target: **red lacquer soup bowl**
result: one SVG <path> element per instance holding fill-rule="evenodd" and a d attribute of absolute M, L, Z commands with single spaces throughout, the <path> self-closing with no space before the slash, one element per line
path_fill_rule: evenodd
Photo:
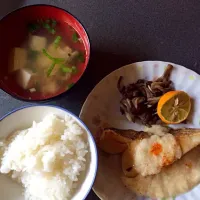
<path fill-rule="evenodd" d="M 84 28 L 80 22 L 72 15 L 68 12 L 60 8 L 48 5 L 33 5 L 18 9 L 9 14 L 0 20 L 0 88 L 15 98 L 22 100 L 29 101 L 41 101 L 48 100 L 52 98 L 56 97 L 68 91 L 80 79 L 87 67 L 89 61 L 90 53 L 90 44 L 88 36 Z M 54 92 L 44 93 L 39 90 L 38 91 L 33 88 L 23 88 L 16 80 L 16 72 L 10 72 L 10 67 L 11 59 L 10 54 L 11 56 L 14 48 L 21 47 L 25 42 L 30 35 L 35 34 L 30 32 L 30 27 L 37 29 L 37 27 L 33 24 L 37 22 L 44 29 L 52 33 L 51 37 L 55 37 L 54 43 L 58 35 L 62 35 L 62 39 L 74 50 L 82 53 L 79 55 L 80 62 L 75 66 L 76 68 L 75 73 L 67 80 L 65 84 Z M 21 53 L 17 52 L 15 56 L 17 60 L 21 58 Z M 41 45 L 36 42 L 35 47 L 36 49 Z M 65 67 L 61 69 L 65 72 L 69 69 Z M 23 61 L 11 61 L 16 62 L 15 66 Z M 51 23 L 52 29 L 50 29 L 48 24 L 45 23 Z M 41 82 L 40 89 L 43 90 L 43 85 Z M 55 21 L 57 25 L 52 26 Z M 37 30 L 32 30 L 33 32 L 36 31 L 37 36 Z M 52 32 L 55 28 L 56 32 Z M 50 73 L 49 68 L 47 73 Z"/>

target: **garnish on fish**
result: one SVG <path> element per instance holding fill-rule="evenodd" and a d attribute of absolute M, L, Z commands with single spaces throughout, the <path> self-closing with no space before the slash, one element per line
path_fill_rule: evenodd
<path fill-rule="evenodd" d="M 190 97 L 186 92 L 182 91 L 171 91 L 166 93 L 160 98 L 157 108 L 157 113 L 160 118 L 164 123 L 169 124 L 177 124 L 182 122 L 186 120 L 190 112 L 191 108 L 191 101 Z"/>
<path fill-rule="evenodd" d="M 147 138 L 145 138 L 141 140 L 136 140 L 132 142 L 129 148 L 134 149 L 134 152 L 132 152 L 132 160 L 134 168 L 137 172 L 137 173 L 142 175 L 143 176 L 151 175 L 154 174 L 158 174 L 161 170 L 162 168 L 171 164 L 182 157 L 182 153 L 180 145 L 176 139 L 176 137 L 171 134 L 167 134 L 163 136 L 161 136 L 153 135 Z"/>

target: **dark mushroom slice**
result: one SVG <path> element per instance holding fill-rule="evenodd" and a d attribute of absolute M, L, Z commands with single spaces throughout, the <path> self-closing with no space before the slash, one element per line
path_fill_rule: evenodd
<path fill-rule="evenodd" d="M 131 113 L 132 112 L 125 112 L 125 115 L 127 119 L 131 122 L 135 122 L 136 120 L 136 116 Z"/>
<path fill-rule="evenodd" d="M 124 95 L 126 98 L 130 98 L 130 99 L 134 97 L 136 92 L 137 92 L 139 96 L 139 91 L 134 83 L 129 85 L 125 88 Z M 134 90 L 135 93 L 133 93 Z"/>
<path fill-rule="evenodd" d="M 152 117 L 152 115 L 150 111 L 150 110 L 147 112 L 143 113 L 140 117 L 142 124 L 147 125 L 145 126 L 150 126 L 150 121 Z"/>
<path fill-rule="evenodd" d="M 142 84 L 146 82 L 146 80 L 142 79 L 138 79 L 136 83 L 137 84 Z"/>
<path fill-rule="evenodd" d="M 171 74 L 173 67 L 171 64 L 168 64 L 166 69 L 164 73 L 161 77 L 156 80 L 156 82 L 158 82 L 163 81 L 161 82 L 169 80 L 169 78 Z"/>
<path fill-rule="evenodd" d="M 132 98 L 136 97 L 140 97 L 141 96 L 141 92 L 138 90 L 134 90 L 132 93 Z"/>
<path fill-rule="evenodd" d="M 148 98 L 147 99 L 155 96 L 153 94 L 149 89 L 149 88 L 145 86 L 141 86 L 143 87 L 140 87 L 140 90 L 144 97 Z"/>
<path fill-rule="evenodd" d="M 125 113 L 126 112 L 131 112 L 131 110 L 133 106 L 132 107 L 132 103 L 129 99 L 125 98 L 124 98 L 120 101 L 121 105 L 121 109 L 123 109 Z"/>
<path fill-rule="evenodd" d="M 107 128 L 102 131 L 106 131 L 110 130 L 115 132 L 115 133 L 127 138 L 129 138 L 133 140 L 137 139 L 141 139 L 149 137 L 149 134 L 147 132 L 141 131 L 137 131 L 130 129 L 125 130 L 121 129 L 111 128 Z"/>
<path fill-rule="evenodd" d="M 159 97 L 155 97 L 149 98 L 147 100 L 147 104 L 149 105 L 153 105 L 157 104 L 161 97 L 160 95 Z"/>
<path fill-rule="evenodd" d="M 125 87 L 126 86 L 122 85 L 122 82 L 123 78 L 124 77 L 120 76 L 118 82 L 117 83 L 117 87 L 120 93 L 121 92 L 122 93 L 124 91 Z"/>
<path fill-rule="evenodd" d="M 145 97 L 136 97 L 132 99 L 133 106 L 137 109 L 139 109 L 140 104 L 144 103 L 146 99 Z"/>

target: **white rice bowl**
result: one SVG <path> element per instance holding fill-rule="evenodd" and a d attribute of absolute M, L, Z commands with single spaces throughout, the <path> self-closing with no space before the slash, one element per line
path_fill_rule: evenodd
<path fill-rule="evenodd" d="M 90 147 L 85 129 L 78 124 L 71 116 L 67 115 L 62 119 L 53 114 L 49 114 L 40 122 L 34 122 L 30 128 L 16 131 L 10 136 L 5 139 L 0 143 L 1 149 L 1 159 L 0 172 L 9 176 L 16 181 L 22 184 L 24 188 L 24 200 L 62 200 L 73 199 L 74 194 L 82 187 L 83 180 L 87 173 L 91 156 L 89 155 Z"/>

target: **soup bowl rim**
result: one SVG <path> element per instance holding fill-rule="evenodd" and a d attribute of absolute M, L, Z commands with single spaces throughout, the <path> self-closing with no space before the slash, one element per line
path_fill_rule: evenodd
<path fill-rule="evenodd" d="M 90 61 L 91 51 L 90 39 L 85 27 L 84 26 L 78 18 L 68 11 L 67 10 L 57 6 L 45 4 L 35 4 L 33 5 L 29 5 L 18 8 L 12 11 L 7 13 L 7 14 L 0 18 L 0 24 L 4 19 L 5 21 L 7 17 L 21 10 L 32 7 L 42 7 L 42 6 L 55 8 L 61 11 L 63 11 L 67 13 L 73 17 L 81 26 L 87 37 L 88 45 L 88 59 L 87 63 L 83 64 L 85 65 L 85 69 L 79 79 L 74 83 L 73 87 L 72 87 L 65 91 L 59 94 L 48 98 L 40 99 L 30 99 L 21 97 L 15 94 L 11 88 L 10 91 L 2 87 L 2 80 L 0 80 L 0 89 L 11 96 L 16 99 L 24 102 L 28 102 L 32 103 L 37 102 L 43 103 L 47 102 L 61 98 L 67 94 L 68 92 L 68 96 L 72 89 L 73 88 L 75 88 L 78 83 L 82 78 L 84 76 L 85 72 L 87 69 Z"/>

